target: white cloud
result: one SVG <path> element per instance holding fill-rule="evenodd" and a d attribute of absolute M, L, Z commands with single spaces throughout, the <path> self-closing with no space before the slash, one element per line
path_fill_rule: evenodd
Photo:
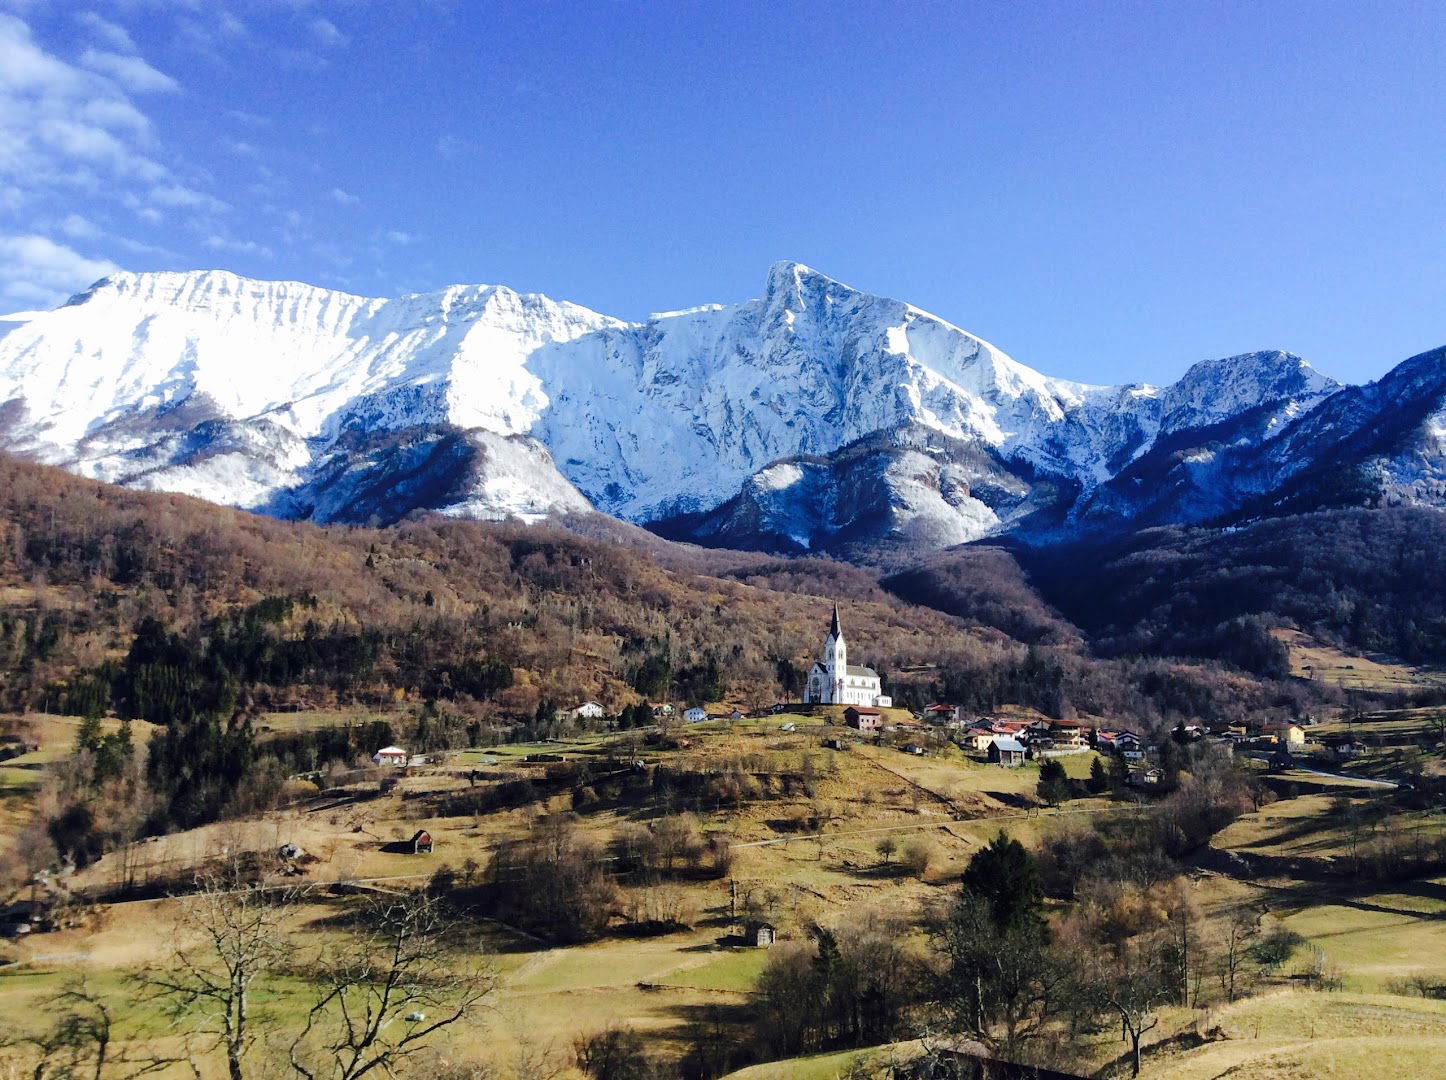
<path fill-rule="evenodd" d="M 114 50 L 132 54 L 139 52 L 130 34 L 121 26 L 93 12 L 83 12 L 75 15 L 75 21 L 90 31 L 94 37 Z"/>
<path fill-rule="evenodd" d="M 219 213 L 231 209 L 227 203 L 210 195 L 178 183 L 155 186 L 149 191 L 149 199 L 155 205 L 175 209 L 201 209 Z"/>
<path fill-rule="evenodd" d="M 392 243 L 401 246 L 406 246 L 417 242 L 420 238 L 414 234 L 409 233 L 401 230 L 388 230 L 384 235 L 387 240 Z"/>
<path fill-rule="evenodd" d="M 244 254 L 253 254 L 270 258 L 274 257 L 274 252 L 269 246 L 250 240 L 238 240 L 217 234 L 213 234 L 206 239 L 204 243 L 206 247 L 212 250 L 234 252 Z"/>
<path fill-rule="evenodd" d="M 89 258 L 44 236 L 30 235 L 0 236 L 0 307 L 7 311 L 53 307 L 97 280 L 118 271 L 119 267 L 108 260 Z"/>
<path fill-rule="evenodd" d="M 329 19 L 318 17 L 311 22 L 310 29 L 316 40 L 322 45 L 328 47 L 342 47 L 348 44 L 349 39 Z"/>
<path fill-rule="evenodd" d="M 168 181 L 172 173 L 156 158 L 156 140 L 148 117 L 134 104 L 121 77 L 159 89 L 165 77 L 136 58 L 89 50 L 90 57 L 97 65 L 114 69 L 107 73 L 68 63 L 47 52 L 33 38 L 24 20 L 0 13 L 0 185 L 10 209 L 20 210 L 53 195 L 57 190 L 78 189 L 100 194 L 125 192 L 136 182 L 149 186 Z"/>
<path fill-rule="evenodd" d="M 356 205 L 362 202 L 360 198 L 338 187 L 334 187 L 330 193 L 331 198 L 343 205 Z"/>
<path fill-rule="evenodd" d="M 124 88 L 137 93 L 156 92 L 176 92 L 180 85 L 172 78 L 156 69 L 139 57 L 91 49 L 87 49 L 80 57 L 81 65 L 111 77 Z"/>
<path fill-rule="evenodd" d="M 60 223 L 60 229 L 65 235 L 74 239 L 95 239 L 101 235 L 102 230 L 87 218 L 75 213 L 71 213 Z"/>

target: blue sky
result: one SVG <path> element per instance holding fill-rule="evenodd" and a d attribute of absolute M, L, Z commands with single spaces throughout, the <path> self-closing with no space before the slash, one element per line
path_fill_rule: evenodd
<path fill-rule="evenodd" d="M 794 258 L 858 287 L 906 299 L 951 320 L 1047 373 L 1093 382 L 1168 381 L 1197 359 L 1268 347 L 1293 349 L 1333 376 L 1364 381 L 1446 337 L 1446 6 L 1439 3 L 1228 3 L 698 4 L 160 0 L 83 3 L 0 0 L 0 309 L 46 307 L 110 270 L 217 267 L 384 296 L 464 282 L 499 282 L 625 316 L 757 296 L 771 261 Z"/>

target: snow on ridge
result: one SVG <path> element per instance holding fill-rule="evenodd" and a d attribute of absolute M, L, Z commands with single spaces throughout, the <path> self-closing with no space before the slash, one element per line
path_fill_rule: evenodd
<path fill-rule="evenodd" d="M 299 483 L 350 434 L 443 424 L 502 437 L 529 436 L 551 452 L 550 462 L 493 442 L 495 464 L 476 494 L 448 512 L 536 514 L 548 504 L 575 510 L 583 495 L 601 509 L 635 521 L 713 508 L 771 462 L 831 452 L 875 431 L 916 423 L 1097 484 L 1119 457 L 1143 453 L 1172 407 L 1198 413 L 1222 400 L 1218 387 L 1199 389 L 1199 402 L 1170 388 L 1094 386 L 1045 376 L 957 326 L 904 302 L 863 293 L 799 263 L 780 261 L 770 267 L 762 297 L 734 305 L 708 304 L 628 323 L 574 304 L 494 285 L 459 285 L 393 298 L 363 297 L 296 282 L 261 282 L 224 271 L 113 273 L 53 312 L 39 313 L 0 338 L 0 402 L 24 400 L 24 424 L 3 433 L 7 441 L 72 467 L 124 477 L 135 455 L 158 463 L 145 482 L 214 490 L 217 500 L 256 506 Z M 224 467 L 184 456 L 209 453 L 207 419 L 230 423 Z M 267 425 L 281 428 L 292 441 L 282 453 Z M 759 480 L 777 485 L 787 470 Z M 1304 375 L 1293 383 L 1319 393 Z"/>

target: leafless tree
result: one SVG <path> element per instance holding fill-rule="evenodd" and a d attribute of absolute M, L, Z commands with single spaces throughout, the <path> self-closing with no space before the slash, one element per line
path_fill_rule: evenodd
<path fill-rule="evenodd" d="M 459 928 L 440 899 L 425 892 L 380 897 L 364 908 L 361 928 L 348 942 L 324 953 L 317 966 L 318 993 L 288 1054 L 293 1071 L 309 1080 L 352 1080 L 373 1073 L 390 1076 L 403 1061 L 427 1048 L 431 1039 L 443 1029 L 476 1014 L 496 984 L 491 970 L 479 960 L 478 943 L 458 941 Z"/>
<path fill-rule="evenodd" d="M 1226 923 L 1219 936 L 1220 946 L 1217 964 L 1221 988 L 1230 1003 L 1236 1001 L 1249 961 L 1249 945 L 1260 932 L 1260 916 L 1250 909 L 1242 909 L 1234 914 Z"/>
<path fill-rule="evenodd" d="M 1101 998 L 1120 1019 L 1123 1037 L 1131 1042 L 1132 1076 L 1138 1076 L 1141 1070 L 1141 1044 L 1143 1037 L 1159 1024 L 1158 1009 L 1168 1001 L 1173 991 L 1170 975 L 1163 969 L 1161 944 L 1146 935 L 1124 941 L 1115 947 L 1101 974 Z"/>
<path fill-rule="evenodd" d="M 214 1039 L 214 1046 L 224 1052 L 229 1080 L 245 1080 L 247 1057 L 258 1039 L 259 1028 L 250 1006 L 256 982 L 275 969 L 289 951 L 280 929 L 284 912 L 298 898 L 294 890 L 269 890 L 255 884 L 237 885 L 233 877 L 204 878 L 197 891 L 181 900 L 180 942 L 165 966 L 154 966 L 138 976 L 143 989 L 166 1004 L 173 1017 L 197 1023 L 196 1033 Z"/>

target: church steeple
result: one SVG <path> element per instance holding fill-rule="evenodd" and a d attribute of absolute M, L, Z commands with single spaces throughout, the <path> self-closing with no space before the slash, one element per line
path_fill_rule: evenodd
<path fill-rule="evenodd" d="M 830 629 L 830 637 L 837 639 L 842 637 L 838 604 L 836 602 L 833 608 L 832 619 Z"/>

